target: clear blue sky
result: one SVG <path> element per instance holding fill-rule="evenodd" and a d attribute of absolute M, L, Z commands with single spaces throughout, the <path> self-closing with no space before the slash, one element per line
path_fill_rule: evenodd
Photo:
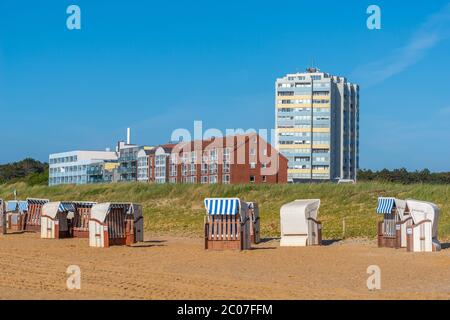
<path fill-rule="evenodd" d="M 301 71 L 310 65 L 313 58 L 316 66 L 327 72 L 344 76 L 361 85 L 360 167 L 374 169 L 404 167 L 412 170 L 426 168 L 436 171 L 450 171 L 450 6 L 449 1 L 336 1 L 282 1 L 153 1 L 47 0 L 37 1 L 1 0 L 0 8 L 0 163 L 15 161 L 29 156 L 46 161 L 49 153 L 79 149 L 101 149 L 114 146 L 117 139 L 124 138 L 127 125 L 132 128 L 134 143 L 150 145 L 167 142 L 174 128 L 192 128 L 194 120 L 202 120 L 206 128 L 274 128 L 274 80 L 290 72 Z M 80 5 L 82 13 L 82 30 L 70 32 L 66 27 L 66 7 L 71 4 Z M 366 28 L 366 9 L 371 4 L 380 5 L 382 12 L 382 29 L 374 32 Z"/>

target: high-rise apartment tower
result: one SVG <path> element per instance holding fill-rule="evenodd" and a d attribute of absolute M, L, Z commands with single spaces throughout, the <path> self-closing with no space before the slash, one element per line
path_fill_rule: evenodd
<path fill-rule="evenodd" d="M 306 72 L 290 74 L 276 80 L 275 87 L 275 124 L 276 134 L 275 143 L 276 147 L 288 160 L 288 182 L 300 182 L 328 180 L 336 181 L 343 180 L 351 180 L 356 181 L 359 161 L 359 89 L 358 85 L 348 82 L 346 78 L 325 73 L 316 68 L 308 68 Z"/>

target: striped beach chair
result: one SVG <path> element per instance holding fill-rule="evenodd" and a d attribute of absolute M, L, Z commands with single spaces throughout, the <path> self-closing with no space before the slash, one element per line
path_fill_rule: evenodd
<path fill-rule="evenodd" d="M 247 250 L 251 248 L 250 239 L 250 221 L 248 211 L 249 207 L 247 203 L 237 198 L 206 198 L 204 201 L 206 212 L 204 228 L 205 236 L 205 249 L 226 250 L 226 249 L 243 250 Z"/>
<path fill-rule="evenodd" d="M 24 224 L 28 206 L 27 205 L 27 201 L 23 201 L 11 200 L 6 203 L 6 218 L 7 228 L 13 231 L 24 231 Z"/>
<path fill-rule="evenodd" d="M 24 230 L 26 231 L 41 232 L 41 220 L 42 208 L 44 204 L 50 201 L 47 199 L 43 199 L 27 198 L 26 203 L 27 201 L 27 210 L 25 215 Z"/>
<path fill-rule="evenodd" d="M 401 248 L 406 246 L 406 231 L 408 227 L 412 225 L 413 221 L 410 215 L 408 206 L 406 201 L 394 198 L 395 197 L 379 197 L 378 200 L 377 214 L 383 215 L 383 220 L 378 222 L 377 231 L 378 247 Z"/>
<path fill-rule="evenodd" d="M 72 229 L 73 227 L 72 233 L 73 237 L 78 238 L 89 238 L 89 221 L 91 213 L 92 208 L 97 202 L 75 201 L 73 203 L 75 211 L 74 210 L 74 215 Z"/>
<path fill-rule="evenodd" d="M 69 202 L 49 202 L 42 205 L 41 224 L 41 238 L 46 239 L 55 239 L 68 238 L 72 236 L 71 231 L 71 222 L 73 218 L 75 210 L 73 203 Z"/>
<path fill-rule="evenodd" d="M 89 245 L 93 247 L 108 247 L 112 245 L 131 245 L 136 242 L 140 242 L 144 240 L 144 230 L 142 208 L 141 204 L 131 203 L 99 203 L 92 207 L 89 223 Z"/>

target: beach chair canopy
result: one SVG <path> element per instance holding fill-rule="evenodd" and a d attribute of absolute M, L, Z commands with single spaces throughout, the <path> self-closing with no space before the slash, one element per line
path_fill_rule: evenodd
<path fill-rule="evenodd" d="M 399 216 L 402 221 L 405 215 L 405 212 L 407 212 L 409 211 L 406 200 L 395 199 L 395 206 L 399 215 Z"/>
<path fill-rule="evenodd" d="M 392 213 L 392 209 L 395 208 L 395 201 L 396 199 L 392 197 L 379 197 L 378 200 L 377 214 L 388 214 Z"/>
<path fill-rule="evenodd" d="M 130 203 L 114 203 L 108 202 L 106 203 L 100 203 L 94 204 L 91 210 L 91 219 L 97 220 L 101 222 L 105 222 L 106 217 L 112 209 L 117 209 L 119 208 L 124 210 L 127 215 L 132 215 L 135 219 L 142 216 L 142 212 L 140 204 Z"/>
<path fill-rule="evenodd" d="M 311 218 L 315 220 L 317 219 L 319 207 L 320 207 L 320 199 L 311 199 L 309 200 L 297 200 L 289 203 L 282 206 L 280 210 L 281 224 L 281 235 L 308 235 L 309 232 L 308 227 L 308 219 Z"/>
<path fill-rule="evenodd" d="M 437 238 L 438 224 L 440 209 L 433 203 L 423 201 L 408 199 L 406 201 L 412 217 L 414 224 L 417 224 L 424 220 L 431 220 L 432 224 L 432 237 Z"/>
<path fill-rule="evenodd" d="M 8 212 L 12 212 L 17 211 L 22 214 L 26 212 L 28 209 L 28 205 L 27 201 L 19 201 L 13 200 L 7 202 L 6 211 Z"/>
<path fill-rule="evenodd" d="M 72 202 L 75 207 L 82 208 L 91 208 L 96 204 L 97 204 L 96 202 L 82 201 L 74 201 Z"/>
<path fill-rule="evenodd" d="M 75 210 L 74 205 L 70 202 L 48 202 L 43 205 L 42 210 L 43 215 L 51 217 L 53 219 L 55 219 L 58 213 L 63 212 L 68 212 L 66 213 L 72 212 L 72 214 Z"/>
<path fill-rule="evenodd" d="M 27 198 L 26 200 L 28 204 L 40 204 L 42 205 L 49 202 L 51 201 L 48 199 L 43 199 L 31 198 Z"/>
<path fill-rule="evenodd" d="M 242 204 L 239 198 L 206 198 L 204 201 L 206 210 L 208 215 L 235 215 L 240 213 Z"/>

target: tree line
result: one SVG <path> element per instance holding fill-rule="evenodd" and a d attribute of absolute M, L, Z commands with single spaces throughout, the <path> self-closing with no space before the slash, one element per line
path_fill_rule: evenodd
<path fill-rule="evenodd" d="M 364 170 L 360 170 L 358 173 L 358 181 L 367 181 L 388 182 L 392 182 L 404 184 L 424 183 L 435 184 L 450 184 L 450 172 L 431 172 L 430 170 L 426 169 L 419 171 L 410 172 L 404 168 L 391 170 L 385 169 L 380 171 Z"/>
<path fill-rule="evenodd" d="M 24 182 L 30 185 L 44 185 L 48 184 L 48 164 L 31 158 L 27 158 L 17 162 L 0 165 L 0 184 L 9 183 L 20 182 Z"/>

